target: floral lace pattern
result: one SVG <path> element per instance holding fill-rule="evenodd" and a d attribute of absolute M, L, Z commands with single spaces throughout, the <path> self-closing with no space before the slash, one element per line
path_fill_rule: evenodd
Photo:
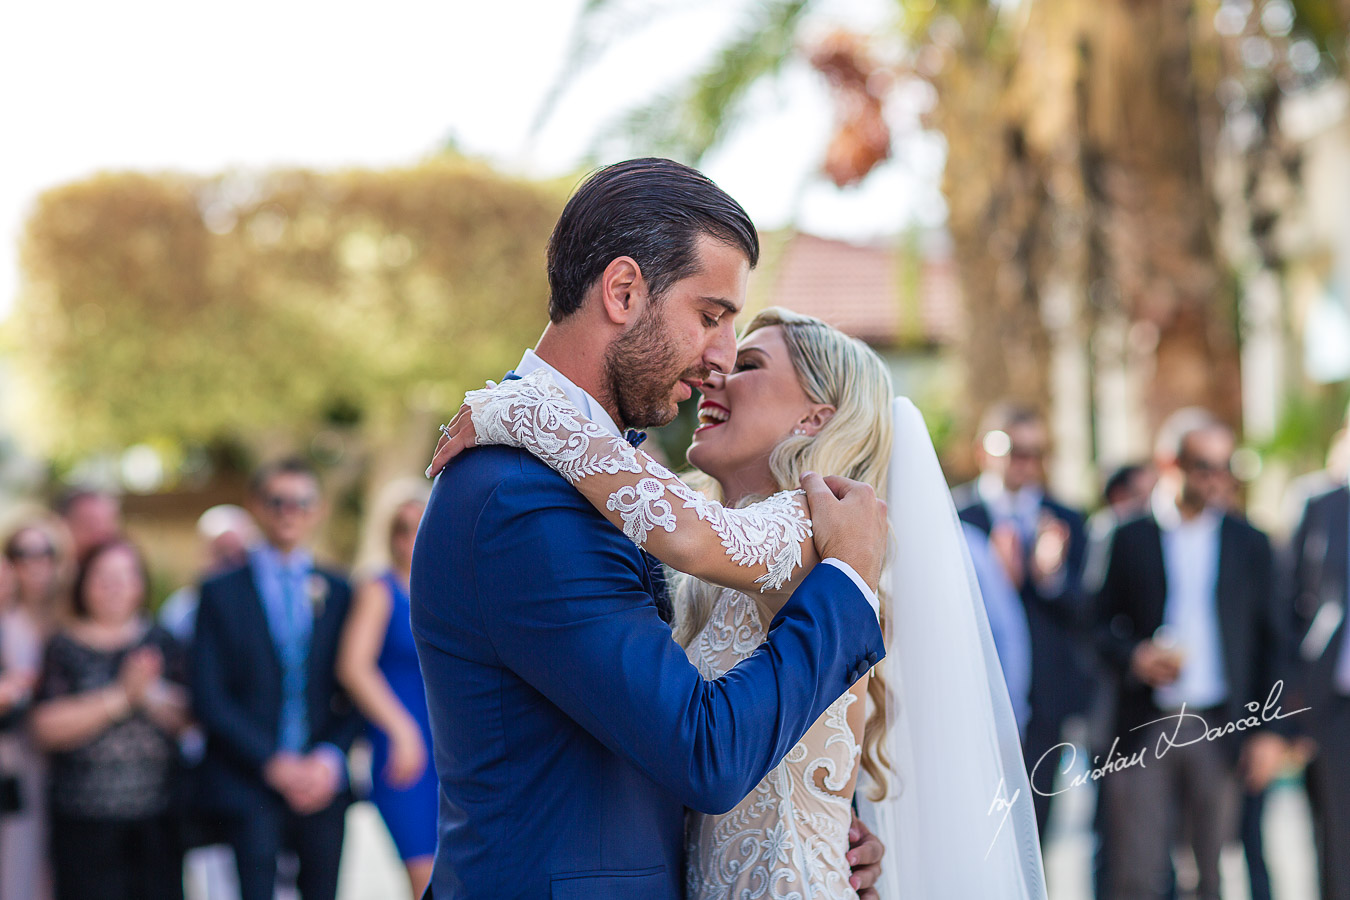
<path fill-rule="evenodd" d="M 599 424 L 581 419 L 577 411 L 545 370 L 539 370 L 525 377 L 495 385 L 490 381 L 486 389 L 469 392 L 464 401 L 470 406 L 478 444 L 498 444 L 526 449 L 573 484 L 590 474 L 642 473 L 636 450 L 626 442 L 611 435 Z M 590 448 L 593 441 L 599 444 L 594 453 Z"/>
<path fill-rule="evenodd" d="M 605 508 L 620 515 L 625 536 L 641 547 L 656 528 L 673 534 L 679 521 L 671 497 L 713 529 L 727 555 L 739 566 L 766 569 L 755 581 L 763 591 L 779 590 L 802 564 L 802 543 L 813 535 L 802 491 L 785 491 L 742 509 L 729 509 L 686 486 L 664 466 L 594 422 L 584 419 L 545 369 L 537 370 L 526 376 L 466 394 L 479 444 L 501 444 L 525 449 L 575 484 L 588 476 L 626 473 L 639 476 L 636 481 L 622 484 L 609 495 Z"/>
<path fill-rule="evenodd" d="M 852 900 L 857 896 L 848 883 L 850 868 L 845 858 L 851 814 L 849 798 L 842 793 L 858 764 L 861 751 L 848 724 L 847 713 L 857 696 L 846 692 L 814 723 L 803 738 L 738 806 L 724 815 L 688 814 L 686 841 L 686 896 L 691 900 L 740 900 L 757 897 L 766 900 Z M 686 650 L 704 678 L 717 678 L 758 648 L 766 637 L 755 602 L 745 594 L 723 588 L 707 624 Z"/>

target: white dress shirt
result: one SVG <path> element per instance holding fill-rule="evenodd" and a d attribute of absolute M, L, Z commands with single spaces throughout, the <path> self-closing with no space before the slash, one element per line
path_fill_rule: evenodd
<path fill-rule="evenodd" d="M 522 377 L 540 369 L 547 369 L 565 395 L 585 417 L 600 425 L 615 436 L 624 437 L 624 432 L 602 405 L 583 389 L 579 387 L 554 367 L 542 359 L 531 349 L 527 349 L 514 373 Z M 836 558 L 827 558 L 821 562 L 834 566 L 848 576 L 863 595 L 875 613 L 879 614 L 879 602 L 877 596 L 849 564 Z"/>
<path fill-rule="evenodd" d="M 1162 531 L 1163 558 L 1167 585 L 1162 624 L 1184 657 L 1177 682 L 1154 690 L 1154 700 L 1161 709 L 1178 710 L 1183 703 L 1192 708 L 1213 707 L 1223 702 L 1228 694 L 1218 620 L 1217 593 L 1221 514 L 1210 508 L 1189 521 L 1183 519 L 1174 501 L 1155 491 L 1152 504 L 1155 517 Z"/>
<path fill-rule="evenodd" d="M 989 471 L 980 475 L 976 482 L 976 493 L 989 509 L 994 524 L 1010 522 L 1016 526 L 1024 541 L 1034 541 L 1038 530 L 1041 509 L 1045 494 L 1038 485 L 1028 485 L 1015 492 L 1008 492 L 1000 476 Z"/>

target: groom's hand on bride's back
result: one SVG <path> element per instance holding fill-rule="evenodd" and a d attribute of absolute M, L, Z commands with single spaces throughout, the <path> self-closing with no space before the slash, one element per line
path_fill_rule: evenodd
<path fill-rule="evenodd" d="M 855 814 L 852 820 L 849 832 L 849 850 L 846 858 L 851 868 L 850 883 L 858 893 L 859 900 L 878 900 L 878 893 L 875 887 L 881 873 L 881 864 L 886 848 L 882 843 Z"/>
<path fill-rule="evenodd" d="M 888 529 L 886 503 L 877 497 L 871 485 L 836 476 L 822 476 L 809 472 L 802 477 L 802 488 L 806 492 L 814 534 L 814 543 L 821 559 L 836 558 L 850 565 L 873 590 L 877 589 L 886 545 Z"/>

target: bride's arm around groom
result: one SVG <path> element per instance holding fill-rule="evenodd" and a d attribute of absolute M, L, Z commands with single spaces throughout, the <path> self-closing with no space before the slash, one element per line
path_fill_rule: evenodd
<path fill-rule="evenodd" d="M 789 750 L 824 709 L 885 654 L 875 613 L 849 575 L 834 565 L 818 565 L 783 606 L 762 649 L 718 681 L 703 681 L 656 612 L 648 571 L 637 548 L 560 476 L 520 450 L 493 447 L 466 454 L 439 480 L 423 522 L 414 569 L 414 624 L 427 688 L 442 788 L 442 854 L 471 890 L 502 896 L 503 884 L 473 884 L 476 873 L 497 872 L 497 878 L 548 881 L 570 864 L 575 872 L 647 873 L 667 888 L 649 895 L 679 897 L 682 805 L 714 814 L 736 805 Z M 838 499 L 817 479 L 810 500 L 820 556 L 842 560 L 875 586 L 885 534 L 884 517 L 869 492 L 855 491 Z M 614 887 L 615 896 L 649 896 L 631 885 Z M 608 886 L 587 884 L 585 896 L 608 897 Z M 509 874 L 494 865 L 510 858 Z"/>

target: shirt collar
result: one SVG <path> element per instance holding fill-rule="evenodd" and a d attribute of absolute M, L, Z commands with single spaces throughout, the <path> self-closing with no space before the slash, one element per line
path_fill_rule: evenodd
<path fill-rule="evenodd" d="M 1221 519 L 1221 513 L 1209 506 L 1195 519 L 1188 522 L 1182 518 L 1179 508 L 1174 497 L 1160 487 L 1154 489 L 1150 501 L 1151 511 L 1163 532 L 1173 531 L 1184 526 L 1206 530 L 1217 529 Z"/>
<path fill-rule="evenodd" d="M 995 509 L 1012 515 L 1016 515 L 1027 509 L 1038 511 L 1044 499 L 1044 492 L 1037 486 L 1029 485 L 1014 493 L 1008 492 L 1001 477 L 992 472 L 984 472 L 977 477 L 976 491 L 984 502 Z"/>
<path fill-rule="evenodd" d="M 260 541 L 255 547 L 250 550 L 250 555 L 272 568 L 273 571 L 291 573 L 298 571 L 307 571 L 312 568 L 313 560 L 312 555 L 305 548 L 298 548 L 286 555 L 265 541 Z"/>
<path fill-rule="evenodd" d="M 540 369 L 545 369 L 551 374 L 565 395 L 587 418 L 603 427 L 613 435 L 623 437 L 623 432 L 602 405 L 586 391 L 576 385 L 554 367 L 542 359 L 531 349 L 527 349 L 515 370 L 517 375 L 524 376 Z"/>

